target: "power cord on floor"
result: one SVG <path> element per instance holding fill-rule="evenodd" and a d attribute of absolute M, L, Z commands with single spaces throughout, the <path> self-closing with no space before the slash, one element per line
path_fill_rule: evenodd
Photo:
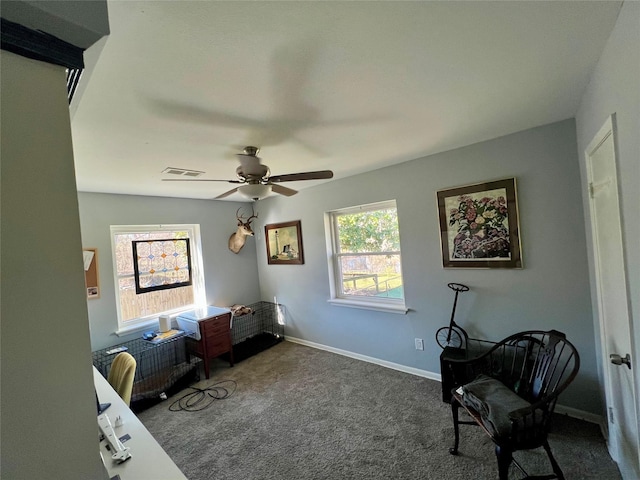
<path fill-rule="evenodd" d="M 169 406 L 169 410 L 174 412 L 183 411 L 194 412 L 204 410 L 217 400 L 222 400 L 230 397 L 235 392 L 237 385 L 235 381 L 231 380 L 224 380 L 215 383 L 205 388 L 189 387 L 193 391 L 184 395 L 175 401 Z"/>

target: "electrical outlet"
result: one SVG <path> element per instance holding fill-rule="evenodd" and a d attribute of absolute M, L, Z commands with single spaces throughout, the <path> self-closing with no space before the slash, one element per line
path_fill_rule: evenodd
<path fill-rule="evenodd" d="M 415 346 L 416 350 L 424 350 L 424 346 L 423 339 L 417 338 L 415 338 Z"/>

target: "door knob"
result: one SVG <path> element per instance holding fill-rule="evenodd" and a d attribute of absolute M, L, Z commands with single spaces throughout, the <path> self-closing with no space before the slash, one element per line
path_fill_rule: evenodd
<path fill-rule="evenodd" d="M 610 354 L 610 358 L 611 362 L 615 365 L 619 365 L 626 364 L 629 369 L 631 369 L 631 359 L 629 353 L 628 355 L 627 353 L 625 357 L 622 357 L 618 354 Z"/>

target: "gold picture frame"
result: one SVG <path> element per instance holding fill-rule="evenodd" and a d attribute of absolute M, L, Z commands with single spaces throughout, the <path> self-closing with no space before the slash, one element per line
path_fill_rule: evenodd
<path fill-rule="evenodd" d="M 519 219 L 515 177 L 501 180 L 492 181 L 442 190 L 437 192 L 437 199 L 440 227 L 443 268 L 522 268 L 522 257 L 521 253 Z"/>
<path fill-rule="evenodd" d="M 268 264 L 276 264 L 287 265 L 285 264 L 299 265 L 304 264 L 304 258 L 301 225 L 301 220 L 265 225 L 265 234 Z"/>

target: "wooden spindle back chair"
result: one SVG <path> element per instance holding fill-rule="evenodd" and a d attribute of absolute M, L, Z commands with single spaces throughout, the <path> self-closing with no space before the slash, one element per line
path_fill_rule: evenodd
<path fill-rule="evenodd" d="M 475 380 L 453 390 L 451 402 L 454 426 L 454 447 L 449 450 L 454 455 L 458 454 L 460 424 L 480 425 L 494 442 L 500 480 L 507 480 L 509 467 L 512 462 L 526 475 L 525 471 L 513 458 L 512 452 L 543 447 L 549 458 L 554 474 L 539 478 L 565 478 L 550 449 L 547 438 L 551 426 L 552 416 L 559 395 L 576 377 L 580 366 L 579 353 L 562 332 L 552 331 L 526 331 L 515 334 L 499 342 L 484 354 L 473 359 L 454 361 L 460 363 L 466 379 L 475 378 Z M 473 421 L 460 421 L 458 411 L 462 407 L 469 413 Z"/>

